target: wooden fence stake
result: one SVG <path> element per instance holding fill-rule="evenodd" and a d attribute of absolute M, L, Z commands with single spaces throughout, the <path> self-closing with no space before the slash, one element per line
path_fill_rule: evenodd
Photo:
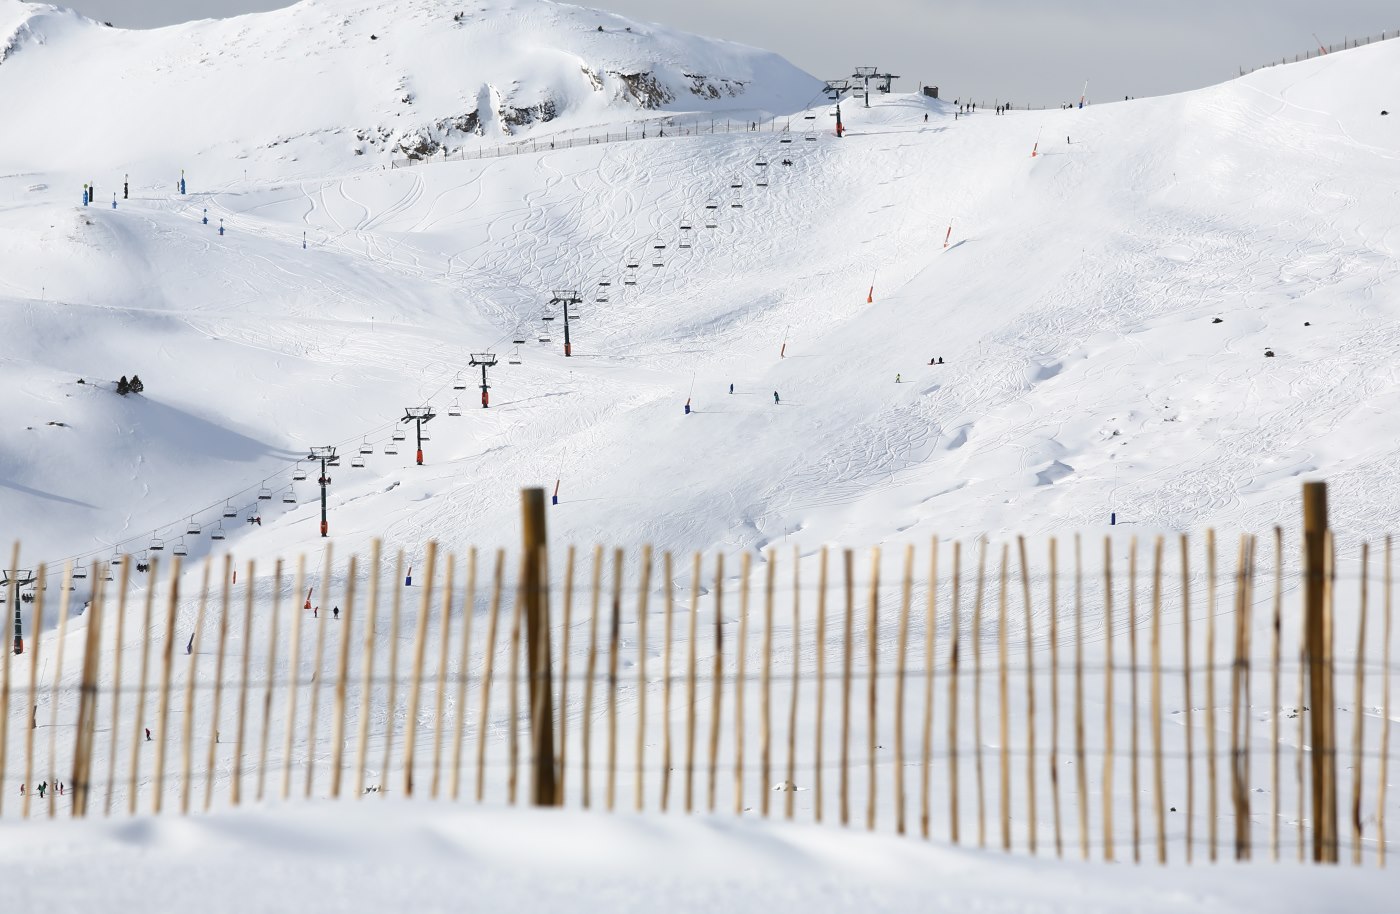
<path fill-rule="evenodd" d="M 1104 539 L 1104 620 L 1105 642 L 1104 734 L 1103 783 L 1102 787 L 1103 807 L 1104 859 L 1111 862 L 1115 859 L 1113 824 L 1114 726 L 1114 686 L 1112 555 L 1112 541 L 1107 535 Z"/>
<path fill-rule="evenodd" d="M 316 750 L 319 721 L 319 693 L 324 654 L 326 628 L 317 608 L 313 613 L 313 618 L 316 622 L 316 633 L 314 657 L 309 686 L 309 715 L 307 725 L 307 763 L 304 787 L 304 796 L 309 799 L 312 794 L 317 759 Z M 320 591 L 324 598 L 331 595 L 332 544 L 328 543 L 325 549 Z M 431 576 L 424 592 L 431 586 Z"/>
<path fill-rule="evenodd" d="M 638 655 L 637 670 L 637 712 L 638 727 L 636 743 L 635 808 L 640 813 L 644 808 L 644 770 L 646 737 L 646 695 L 648 684 L 646 672 L 648 595 L 650 584 L 652 557 L 652 546 L 648 544 L 643 546 L 638 593 L 637 624 Z"/>
<path fill-rule="evenodd" d="M 491 598 L 488 613 L 486 641 L 483 648 L 483 669 L 480 687 L 480 703 L 478 716 L 475 797 L 478 804 L 484 801 L 486 740 L 490 726 L 490 700 L 501 597 L 503 586 L 505 555 L 504 550 L 498 548 L 495 558 Z M 588 745 L 587 740 L 589 716 L 591 716 L 591 684 L 584 722 L 584 807 L 588 807 Z M 594 614 L 596 619 L 597 599 L 597 579 L 601 558 L 601 548 L 595 551 L 595 563 Z M 591 646 L 589 671 L 591 680 L 593 652 Z"/>
<path fill-rule="evenodd" d="M 1235 653 L 1231 681 L 1231 788 L 1235 819 L 1235 854 L 1237 860 L 1250 860 L 1249 738 L 1249 644 L 1252 570 L 1253 564 L 1253 539 L 1242 535 L 1236 577 L 1235 625 Z"/>
<path fill-rule="evenodd" d="M 1274 861 L 1278 861 L 1280 856 L 1280 787 L 1280 763 L 1281 669 L 1282 589 L 1283 565 L 1282 546 L 1282 529 L 1276 525 L 1274 529 L 1275 563 L 1272 627 L 1271 674 L 1271 803 L 1270 834 L 1271 856 Z"/>
<path fill-rule="evenodd" d="M 357 739 L 354 791 L 357 800 L 365 795 L 365 779 L 373 686 L 375 650 L 381 571 L 381 558 L 382 542 L 378 537 L 371 540 L 368 581 L 368 596 L 367 617 L 361 655 L 361 690 Z M 472 554 L 474 575 L 475 550 Z M 470 604 L 467 619 L 470 623 Z M 460 733 L 459 729 L 459 756 L 460 760 Z M 465 677 L 465 664 L 462 671 Z"/>
<path fill-rule="evenodd" d="M 934 716 L 938 567 L 939 538 L 934 536 L 931 542 L 931 547 L 926 612 L 925 650 L 924 654 L 925 674 L 924 715 L 921 754 L 921 834 L 927 840 L 931 834 L 931 763 Z"/>
<path fill-rule="evenodd" d="M 1185 734 L 1185 769 L 1186 789 L 1185 812 L 1185 858 L 1187 863 L 1192 862 L 1194 834 L 1194 736 L 1191 655 L 1191 626 L 1189 554 L 1189 542 L 1186 534 L 1181 534 L 1179 541 L 1181 574 L 1183 671 Z"/>
<path fill-rule="evenodd" d="M 136 694 L 136 711 L 133 717 L 133 735 L 129 762 L 128 813 L 133 816 L 137 814 L 138 807 L 139 764 L 146 709 L 146 691 L 148 683 L 150 651 L 152 640 L 153 606 L 156 586 L 148 586 L 144 605 L 143 624 L 141 636 L 141 655 L 139 684 Z M 124 588 L 131 560 L 130 556 L 124 556 L 122 563 Z"/>
<path fill-rule="evenodd" d="M 352 554 L 348 566 L 343 609 L 340 615 L 341 629 L 339 636 L 339 647 L 334 698 L 330 797 L 339 799 L 344 770 L 344 754 L 346 743 L 346 719 L 350 649 L 353 639 L 353 627 L 358 569 L 358 556 Z M 447 594 L 450 590 L 452 567 L 449 563 Z M 365 681 L 361 686 L 363 690 L 369 691 L 369 682 Z M 252 577 L 250 573 L 249 578 L 249 589 L 251 593 Z"/>
<path fill-rule="evenodd" d="M 621 606 L 621 594 L 623 571 L 623 550 L 614 549 L 613 584 L 609 631 L 608 702 L 608 731 L 606 805 L 608 811 L 613 811 L 615 804 L 616 768 L 617 756 L 617 699 Z"/>
<path fill-rule="evenodd" d="M 1140 862 L 1141 852 L 1139 741 L 1139 710 L 1137 635 L 1137 562 L 1138 546 L 1137 539 L 1134 535 L 1130 540 L 1128 598 L 1128 623 L 1127 627 L 1129 648 L 1130 726 L 1129 740 L 1130 794 L 1132 799 L 1130 803 L 1133 861 Z"/>
<path fill-rule="evenodd" d="M 1337 861 L 1334 735 L 1329 710 L 1333 705 L 1331 655 L 1329 651 L 1329 592 L 1327 534 L 1327 496 L 1325 483 L 1305 483 L 1303 487 L 1305 565 L 1305 644 L 1308 671 L 1312 758 L 1312 782 L 1314 837 L 1314 861 L 1332 863 Z"/>
<path fill-rule="evenodd" d="M 954 845 L 959 842 L 958 789 L 958 666 L 962 650 L 962 544 L 953 539 L 953 583 L 952 604 L 949 608 L 948 623 L 948 837 Z"/>
<path fill-rule="evenodd" d="M 414 764 L 416 751 L 418 723 L 429 617 L 437 557 L 437 541 L 430 541 L 426 548 L 424 581 L 416 622 L 406 721 L 405 743 L 403 761 L 403 790 L 406 797 L 412 797 L 415 777 Z M 313 686 L 312 694 L 313 708 L 315 704 L 315 690 Z M 329 559 L 325 578 L 329 579 Z M 320 664 L 318 647 L 317 671 Z M 517 592 L 517 608 L 519 603 Z"/>
<path fill-rule="evenodd" d="M 699 603 L 701 584 L 702 557 L 697 551 L 693 556 L 691 597 L 689 614 L 686 698 L 687 713 L 686 720 L 686 733 L 685 813 L 693 812 L 693 794 L 696 721 L 697 633 Z"/>
<path fill-rule="evenodd" d="M 469 547 L 467 559 L 467 586 L 463 606 L 463 630 L 459 650 L 459 666 L 454 707 L 453 751 L 450 770 L 449 795 L 453 801 L 459 800 L 468 707 L 468 691 L 471 657 L 470 650 L 473 618 L 475 610 L 478 566 L 476 547 Z M 561 754 L 560 777 L 556 783 L 561 794 L 555 805 L 562 805 L 562 754 L 563 720 L 567 710 L 566 691 L 561 698 Z M 567 658 L 569 612 L 566 604 L 564 638 L 564 657 Z M 563 683 L 567 682 L 567 659 L 565 659 Z M 572 561 L 573 551 L 571 546 L 569 574 L 572 575 Z M 370 630 L 373 630 L 373 608 L 371 608 Z M 369 678 L 366 674 L 365 687 L 368 692 Z"/>
<path fill-rule="evenodd" d="M 216 772 L 217 748 L 220 738 L 219 726 L 220 722 L 224 671 L 231 606 L 231 579 L 233 575 L 232 555 L 225 554 L 219 615 L 218 640 L 216 650 L 216 663 L 213 687 L 213 704 L 211 710 L 205 764 L 205 785 L 203 809 L 207 812 L 212 807 L 213 785 Z M 251 592 L 253 582 L 250 574 L 246 588 Z M 193 681 L 194 666 L 192 662 L 190 676 Z M 247 635 L 245 630 L 245 646 Z"/>
<path fill-rule="evenodd" d="M 800 680 L 800 549 L 794 545 L 793 556 L 793 581 L 792 632 L 793 644 L 791 689 L 788 726 L 787 764 L 785 790 L 785 817 L 789 820 L 794 819 L 796 786 L 796 745 L 797 715 Z"/>
<path fill-rule="evenodd" d="M 1074 534 L 1074 583 L 1075 593 L 1074 612 L 1075 646 L 1074 674 L 1075 678 L 1075 757 L 1081 855 L 1083 860 L 1088 861 L 1090 857 L 1089 812 L 1089 799 L 1087 783 L 1086 736 L 1084 705 L 1084 671 L 1082 581 L 1082 557 L 1080 534 Z"/>
<path fill-rule="evenodd" d="M 1027 794 L 1028 810 L 1028 849 L 1033 856 L 1037 853 L 1037 814 L 1035 765 L 1036 767 L 1034 655 L 1034 637 L 1028 564 L 1024 536 L 1018 536 L 1019 561 L 1021 572 L 1025 625 L 1026 655 L 1027 737 L 1027 759 L 1026 770 L 1028 790 Z"/>
<path fill-rule="evenodd" d="M 194 715 L 194 698 L 197 679 L 197 668 L 203 642 L 203 628 L 213 560 L 211 555 L 205 562 L 203 578 L 198 605 L 186 681 L 182 733 L 182 764 L 180 780 L 180 814 L 184 815 L 188 813 L 190 805 L 192 763 L 192 746 Z M 225 554 L 225 582 L 231 575 L 231 556 Z"/>
<path fill-rule="evenodd" d="M 392 591 L 388 666 L 387 679 L 385 742 L 378 792 L 381 798 L 386 797 L 389 791 L 392 755 L 397 716 L 397 699 L 399 643 L 401 631 L 401 617 L 402 589 L 397 582 L 402 579 L 404 571 L 404 552 L 400 548 L 397 553 L 391 587 Z M 498 552 L 498 579 L 501 558 Z M 478 795 L 480 792 L 480 780 L 478 780 Z"/>
<path fill-rule="evenodd" d="M 1167 861 L 1165 793 L 1163 747 L 1163 712 L 1161 656 L 1161 619 L 1162 573 L 1164 539 L 1159 535 L 1154 544 L 1150 642 L 1149 646 L 1151 671 L 1150 675 L 1151 731 L 1153 750 L 1154 803 L 1156 832 L 1157 860 L 1159 864 L 1165 865 Z"/>
<path fill-rule="evenodd" d="M 27 787 L 21 799 L 21 815 L 25 820 L 29 817 L 31 798 L 35 793 L 26 786 L 35 783 L 33 775 L 34 740 L 37 727 L 37 689 L 40 666 L 43 624 L 46 587 L 42 587 L 37 590 L 34 612 L 31 617 L 30 626 L 34 635 L 31 639 L 28 700 L 26 706 L 26 716 L 30 724 L 26 729 L 25 763 L 23 784 Z M 47 581 L 47 563 L 41 563 L 38 572 L 38 580 Z M 10 603 L 18 602 L 18 587 L 13 587 Z M 123 565 L 122 583 L 124 600 L 127 573 Z M 8 714 L 1 729 L 5 731 L 4 739 L 8 738 Z M 117 658 L 122 655 L 120 638 L 116 652 Z M 17 580 L 17 571 L 8 579 Z M 114 699 L 119 693 L 119 679 L 115 694 Z M 0 777 L 5 771 L 0 768 Z M 13 610 L 12 606 L 6 608 Z M 8 662 L 8 650 L 6 656 Z"/>
<path fill-rule="evenodd" d="M 279 618 L 283 607 L 282 584 L 283 560 L 278 558 L 275 565 L 273 597 L 267 661 L 265 675 L 261 732 L 256 793 L 256 799 L 259 803 L 263 800 L 266 783 L 266 772 L 276 665 L 277 645 L 279 638 Z"/>
<path fill-rule="evenodd" d="M 845 608 L 844 613 L 842 651 L 842 702 L 839 794 L 840 824 L 845 826 L 849 825 L 849 757 L 852 669 L 854 626 L 854 552 L 845 548 L 843 555 Z"/>
<path fill-rule="evenodd" d="M 1363 830 L 1362 807 L 1363 763 L 1362 747 L 1363 743 L 1364 705 L 1364 674 L 1368 603 L 1369 545 L 1363 541 L 1361 548 L 1361 571 L 1357 647 L 1355 657 L 1352 750 L 1353 779 L 1352 790 L 1353 864 L 1359 866 L 1362 861 L 1362 842 Z"/>
<path fill-rule="evenodd" d="M 912 544 L 907 544 L 905 554 L 901 600 L 897 631 L 895 699 L 894 704 L 893 765 L 893 786 L 896 820 L 896 834 L 904 835 L 906 830 L 906 799 L 903 773 L 904 759 L 904 710 L 909 620 L 912 591 L 914 548 Z"/>
<path fill-rule="evenodd" d="M 982 617 L 985 567 L 988 544 L 984 537 L 980 542 L 977 582 L 972 624 L 971 650 L 974 664 L 973 717 L 974 732 L 973 737 L 977 800 L 978 848 L 986 848 L 986 829 L 982 724 Z"/>
<path fill-rule="evenodd" d="M 1215 534 L 1213 529 L 1207 529 L 1206 534 L 1207 589 L 1207 608 L 1204 668 L 1205 672 L 1205 717 L 1207 772 L 1207 791 L 1208 855 L 1211 862 L 1217 861 L 1218 832 L 1217 741 L 1215 685 L 1216 654 L 1215 645 L 1215 621 L 1217 613 L 1216 553 Z"/>
<path fill-rule="evenodd" d="M 85 640 L 84 660 L 81 675 L 80 699 L 72 771 L 73 797 L 71 803 L 71 815 L 76 818 L 86 818 L 91 794 L 92 757 L 98 699 L 98 680 L 101 662 L 101 650 L 105 597 L 105 581 L 94 574 L 95 585 L 88 613 L 88 624 Z M 71 560 L 66 566 L 63 578 L 64 600 L 72 588 L 73 566 Z M 98 571 L 98 564 L 93 562 L 92 571 Z"/>
<path fill-rule="evenodd" d="M 560 654 L 561 670 L 560 674 L 559 739 L 557 754 L 556 796 L 554 805 L 562 807 L 565 803 L 566 791 L 568 716 L 568 688 L 570 665 L 570 654 L 576 549 L 571 545 L 567 547 L 564 587 L 564 603 L 561 633 L 562 642 Z M 470 613 L 467 622 L 469 631 Z M 473 563 L 475 553 L 473 549 Z"/>
<path fill-rule="evenodd" d="M 816 683 L 816 713 L 814 747 L 814 821 L 821 822 L 823 813 L 823 766 L 825 675 L 825 658 L 827 642 L 826 619 L 826 603 L 828 579 L 828 547 L 823 546 L 820 554 L 815 643 Z"/>
<path fill-rule="evenodd" d="M 723 672 L 723 552 L 716 555 L 714 603 L 714 646 L 711 723 L 709 737 L 707 808 L 711 813 L 716 810 L 716 787 L 717 781 L 720 731 L 722 720 Z"/>
<path fill-rule="evenodd" d="M 112 800 L 115 788 L 121 717 L 121 696 L 123 688 L 122 669 L 122 658 L 124 654 L 124 634 L 128 592 L 129 570 L 123 562 L 119 588 L 115 640 L 112 707 L 108 761 L 108 778 L 104 801 L 104 816 L 110 816 Z M 31 674 L 29 710 L 31 715 L 37 711 L 34 702 L 34 680 Z M 110 572 L 110 567 L 100 564 L 93 575 L 105 578 Z M 26 771 L 26 784 L 32 782 L 30 772 Z M 42 597 L 36 604 L 42 607 Z"/>
<path fill-rule="evenodd" d="M 660 809 L 663 813 L 668 810 L 672 755 L 671 730 L 671 694 L 673 650 L 674 579 L 672 554 L 668 551 L 663 554 L 663 572 L 666 597 L 664 614 L 663 669 L 662 729 L 663 735 Z"/>
<path fill-rule="evenodd" d="M 301 663 L 301 620 L 305 613 L 301 606 L 301 591 L 307 584 L 307 556 L 297 556 L 297 575 L 293 589 L 294 602 L 291 608 L 291 645 L 287 660 L 287 727 L 283 737 L 283 748 L 281 752 L 281 798 L 285 801 L 291 794 L 291 740 L 297 731 L 297 695 L 300 691 L 297 680 L 298 667 Z"/>
<path fill-rule="evenodd" d="M 878 602 L 881 554 L 880 547 L 876 546 L 873 551 L 870 589 L 867 645 L 869 674 L 868 693 L 868 717 L 869 723 L 867 737 L 869 763 L 867 801 L 867 829 L 873 831 L 876 823 L 877 777 L 876 751 L 877 747 L 877 698 L 879 630 Z"/>
<path fill-rule="evenodd" d="M 62 691 L 62 672 L 70 605 L 69 592 L 65 584 L 60 602 L 54 677 L 51 689 L 51 706 L 50 739 L 48 754 L 48 771 L 57 772 L 56 740 L 58 712 Z M 50 819 L 56 816 L 56 790 L 51 790 L 48 795 L 47 814 Z M 5 729 L 8 729 L 8 708 L 3 708 L 4 713 Z M 6 686 L 7 690 L 9 686 L 8 680 Z"/>
<path fill-rule="evenodd" d="M 1390 681 L 1392 630 L 1392 590 L 1391 537 L 1387 535 L 1385 543 L 1383 647 L 1382 678 L 1382 713 L 1379 780 L 1376 821 L 1377 837 L 1377 865 L 1384 868 L 1386 861 L 1386 849 L 1385 810 L 1388 776 L 1388 763 L 1391 707 L 1391 685 Z"/>
<path fill-rule="evenodd" d="M 552 807 L 557 801 L 554 700 L 553 690 L 549 576 L 545 494 L 541 487 L 522 489 L 521 496 L 522 535 L 524 553 L 527 557 L 525 589 L 525 624 L 531 752 L 531 805 Z"/>
<path fill-rule="evenodd" d="M 433 725 L 433 751 L 432 774 L 429 792 L 431 798 L 435 799 L 439 796 L 441 787 L 443 745 L 443 723 L 446 711 L 447 676 L 450 654 L 451 623 L 453 604 L 454 576 L 457 563 L 457 555 L 449 553 L 446 562 L 439 628 L 439 647 L 435 685 L 436 697 Z M 552 767 L 553 761 L 552 755 L 548 761 Z M 347 641 L 342 637 L 342 645 Z"/>
<path fill-rule="evenodd" d="M 507 802 L 516 805 L 519 773 L 519 686 L 521 637 L 527 576 L 531 560 L 527 552 L 522 553 L 509 635 L 507 688 L 508 706 L 507 754 L 508 758 L 507 787 Z M 609 808 L 612 809 L 610 788 Z"/>
<path fill-rule="evenodd" d="M 762 646 L 763 657 L 761 670 L 760 695 L 760 811 L 764 818 L 769 817 L 770 793 L 772 788 L 771 771 L 771 682 L 773 609 L 774 589 L 777 557 L 776 550 L 770 550 L 766 557 L 764 617 L 764 628 Z"/>
<path fill-rule="evenodd" d="M 242 796 L 243 751 L 246 728 L 247 699 L 250 671 L 250 663 L 253 640 L 253 613 L 255 574 L 255 563 L 249 559 L 246 569 L 245 606 L 243 632 L 243 650 L 240 667 L 240 682 L 235 735 L 235 748 L 233 768 L 231 779 L 231 805 L 240 805 Z"/>
<path fill-rule="evenodd" d="M 1049 543 L 1049 620 L 1050 666 L 1051 739 L 1049 763 L 1056 852 L 1057 858 L 1063 858 L 1063 844 L 1059 779 L 1059 672 L 1057 566 L 1056 540 L 1052 537 Z"/>
<path fill-rule="evenodd" d="M 747 683 L 746 663 L 748 632 L 751 561 L 751 553 L 746 551 L 741 558 L 739 613 L 736 653 L 734 757 L 735 761 L 735 815 L 742 815 L 744 810 L 745 738 L 745 706 L 744 702 Z"/>
<path fill-rule="evenodd" d="M 1001 833 L 1003 851 L 1009 852 L 1011 848 L 1011 823 L 1009 693 L 1007 613 L 1009 565 L 1009 544 L 1003 543 L 1000 567 L 1000 584 L 998 596 L 998 635 L 999 765 Z"/>
<path fill-rule="evenodd" d="M 154 774 L 153 814 L 161 813 L 164 789 L 166 737 L 167 726 L 169 721 L 171 674 L 174 653 L 175 625 L 179 597 L 180 559 L 176 556 L 172 561 L 166 617 L 165 634 L 163 645 L 161 683 L 159 697 L 158 733 Z M 153 559 L 150 564 L 150 581 L 157 581 L 158 561 Z"/>
<path fill-rule="evenodd" d="M 0 725 L 0 779 L 4 779 L 8 773 L 8 746 L 10 710 L 11 672 L 11 649 L 0 651 Z M 18 584 L 8 588 L 6 621 L 16 614 L 21 601 Z M 17 539 L 13 545 L 7 581 L 17 581 L 20 544 Z M 0 790 L 0 812 L 3 812 L 3 795 L 8 790 Z M 28 712 L 32 715 L 38 713 L 32 710 Z"/>

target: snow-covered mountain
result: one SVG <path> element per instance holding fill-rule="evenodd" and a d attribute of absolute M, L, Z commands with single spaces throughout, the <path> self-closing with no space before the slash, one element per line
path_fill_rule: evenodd
<path fill-rule="evenodd" d="M 283 173 L 315 174 L 352 154 L 381 165 L 394 156 L 420 155 L 547 129 L 603 124 L 647 110 L 736 110 L 785 114 L 809 105 L 821 85 L 774 54 L 547 0 L 305 0 L 282 10 L 145 31 L 116 30 L 55 6 L 0 0 L 0 123 L 16 142 L 0 143 L 0 171 L 40 166 L 46 170 L 101 168 L 133 173 L 139 180 L 156 180 L 156 169 L 188 168 L 205 186 L 265 163 Z"/>

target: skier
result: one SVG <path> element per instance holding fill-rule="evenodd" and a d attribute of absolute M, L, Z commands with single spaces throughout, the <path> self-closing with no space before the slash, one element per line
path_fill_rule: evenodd
<path fill-rule="evenodd" d="M 901 383 L 901 374 L 897 373 L 896 378 L 896 382 L 897 384 Z"/>
<path fill-rule="evenodd" d="M 25 793 L 25 785 L 23 782 L 20 786 L 19 792 L 22 797 Z"/>
<path fill-rule="evenodd" d="M 684 414 L 688 416 L 691 412 L 691 402 L 689 398 L 684 406 Z"/>
<path fill-rule="evenodd" d="M 775 405 L 779 404 L 780 400 L 778 392 L 775 390 L 773 393 L 773 397 Z"/>
<path fill-rule="evenodd" d="M 924 122 L 928 124 L 928 120 L 929 116 L 926 112 L 924 115 Z"/>
<path fill-rule="evenodd" d="M 333 619 L 338 620 L 340 611 L 337 605 L 333 609 Z"/>
<path fill-rule="evenodd" d="M 734 392 L 734 384 L 730 382 L 729 387 L 729 393 L 731 396 Z"/>
<path fill-rule="evenodd" d="M 149 728 L 145 728 L 145 737 L 146 741 L 152 741 L 152 736 L 151 732 Z"/>
<path fill-rule="evenodd" d="M 124 179 L 123 188 L 123 199 L 129 199 L 129 175 L 125 181 Z"/>
<path fill-rule="evenodd" d="M 45 794 L 47 787 L 47 782 L 41 782 L 37 788 L 40 800 L 44 799 Z"/>
<path fill-rule="evenodd" d="M 57 782 L 57 793 L 60 797 L 64 795 L 64 787 L 63 782 Z"/>
<path fill-rule="evenodd" d="M 313 618 L 318 618 L 319 606 L 313 607 Z"/>

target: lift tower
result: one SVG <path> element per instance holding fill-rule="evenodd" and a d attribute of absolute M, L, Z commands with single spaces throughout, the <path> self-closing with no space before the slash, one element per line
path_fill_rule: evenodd
<path fill-rule="evenodd" d="M 17 656 L 23 653 L 23 647 L 20 588 L 33 584 L 35 580 L 32 570 L 16 569 L 11 577 L 11 571 L 0 571 L 0 586 L 9 587 L 8 596 L 14 607 L 14 638 L 13 651 Z"/>
<path fill-rule="evenodd" d="M 335 446 L 312 446 L 306 459 L 314 463 L 319 462 L 320 470 L 318 481 L 320 488 L 321 519 L 320 532 L 322 537 L 328 537 L 328 489 L 331 479 L 328 473 L 328 467 L 340 466 Z"/>
<path fill-rule="evenodd" d="M 550 305 L 558 305 L 562 307 L 564 323 L 564 350 L 566 357 L 571 357 L 570 321 L 579 319 L 577 308 L 583 300 L 578 290 L 553 290 Z M 548 316 L 545 320 L 552 319 Z M 571 314 L 570 308 L 574 309 Z"/>
<path fill-rule="evenodd" d="M 406 424 L 415 423 L 417 440 L 416 462 L 419 466 L 423 465 L 423 453 L 422 446 L 424 438 L 423 437 L 422 426 L 437 416 L 429 405 L 419 407 L 406 407 L 405 415 L 400 421 Z"/>
<path fill-rule="evenodd" d="M 869 99 L 870 83 L 872 79 L 882 81 L 882 85 L 878 87 L 881 92 L 888 93 L 892 90 L 892 80 L 900 77 L 893 74 L 879 72 L 879 67 L 858 67 L 852 77 L 863 81 L 865 105 L 866 109 L 870 107 Z"/>
<path fill-rule="evenodd" d="M 489 386 L 487 380 L 487 369 L 497 365 L 497 359 L 494 353 L 472 353 L 469 364 L 472 368 L 479 366 L 482 372 L 481 391 L 481 408 L 489 408 Z"/>

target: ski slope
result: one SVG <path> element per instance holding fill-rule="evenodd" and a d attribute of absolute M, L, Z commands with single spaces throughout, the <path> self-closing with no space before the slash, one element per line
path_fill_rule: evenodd
<path fill-rule="evenodd" d="M 122 105 L 96 104 L 82 144 L 6 145 L 0 156 L 0 391 L 12 432 L 0 440 L 0 506 L 24 542 L 23 566 L 100 561 L 184 538 L 191 563 L 177 617 L 181 642 L 195 626 L 200 559 L 256 560 L 258 618 L 271 613 L 273 557 L 307 553 L 312 574 L 333 544 L 332 593 L 344 592 L 345 558 L 378 537 L 419 566 L 427 539 L 454 553 L 516 545 L 520 487 L 561 485 L 549 519 L 552 541 L 718 553 L 800 550 L 805 581 L 821 544 L 883 545 L 888 556 L 931 538 L 1105 531 L 1114 512 L 1122 535 L 1284 525 L 1295 544 L 1298 480 L 1326 477 L 1343 551 L 1395 527 L 1396 341 L 1400 118 L 1400 45 L 1384 42 L 1181 95 L 1073 110 L 956 117 L 951 105 L 902 94 L 842 106 L 848 135 L 838 140 L 811 81 L 766 55 L 654 31 L 638 53 L 650 60 L 710 60 L 756 94 L 705 103 L 681 97 L 667 110 L 791 113 L 792 130 L 679 136 L 392 170 L 311 134 L 385 121 L 360 91 L 316 90 L 264 119 L 270 85 L 353 52 L 314 44 L 339 17 L 453 20 L 435 5 L 404 0 L 365 11 L 347 0 L 318 0 L 275 13 L 116 36 L 65 13 L 0 6 L 36 35 L 0 64 L 0 123 L 23 137 L 52 134 L 63 96 L 97 85 L 108 54 L 127 62 L 151 56 L 149 45 L 211 47 L 237 31 L 296 39 L 265 71 L 230 60 L 199 66 L 201 84 L 155 75 Z M 315 488 L 291 476 L 309 446 L 375 453 L 333 473 L 329 541 L 320 540 Z M 580 289 L 584 300 L 569 359 L 543 317 L 553 289 Z M 412 439 L 385 455 L 405 406 L 437 408 L 423 467 L 414 466 Z M 415 58 L 420 108 L 446 83 L 447 57 L 416 53 L 421 36 L 396 47 Z M 648 113 L 612 98 L 553 126 L 636 123 Z M 472 352 L 495 352 L 490 409 L 479 409 Z M 255 676 L 285 673 L 261 640 L 249 644 Z M 147 383 L 144 397 L 117 398 L 111 379 L 135 372 Z M 594 14 L 531 3 L 528 12 L 578 24 Z M 184 162 L 199 163 L 188 195 L 170 187 Z M 107 203 L 128 168 L 134 176 L 132 199 Z M 98 182 L 97 206 L 78 204 L 87 180 Z M 431 118 L 451 115 L 455 99 L 433 102 Z M 128 626 L 122 650 L 129 659 L 140 640 Z M 154 110 L 179 112 L 153 130 Z"/>

